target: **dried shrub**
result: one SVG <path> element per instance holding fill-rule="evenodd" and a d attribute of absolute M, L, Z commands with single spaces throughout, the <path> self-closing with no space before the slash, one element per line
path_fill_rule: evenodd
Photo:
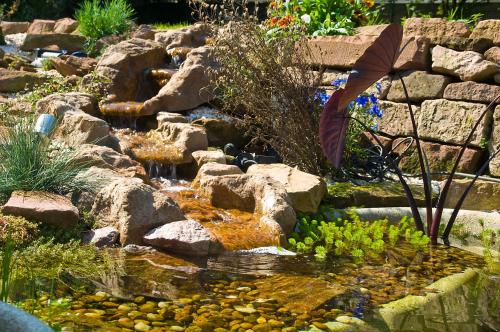
<path fill-rule="evenodd" d="M 284 162 L 310 173 L 323 174 L 327 172 L 328 168 L 319 143 L 318 131 L 322 100 L 318 95 L 318 85 L 321 80 L 321 73 L 312 69 L 297 52 L 296 45 L 300 40 L 300 34 L 270 35 L 250 18 L 239 22 L 232 22 L 223 27 L 214 43 L 214 55 L 219 65 L 214 74 L 216 78 L 215 83 L 217 95 L 222 102 L 222 111 L 242 119 L 241 126 L 253 140 L 273 147 L 281 156 Z M 307 50 L 301 49 L 301 54 Z"/>

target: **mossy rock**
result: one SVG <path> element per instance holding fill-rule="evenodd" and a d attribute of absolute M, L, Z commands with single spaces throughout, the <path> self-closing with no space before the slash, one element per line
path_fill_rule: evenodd
<path fill-rule="evenodd" d="M 328 186 L 328 194 L 326 198 L 331 205 L 335 208 L 358 207 L 396 207 L 409 206 L 404 190 L 399 182 L 386 182 L 369 184 L 360 186 L 347 182 L 339 182 Z M 416 201 L 419 206 L 425 206 L 425 200 L 423 186 L 417 185 L 409 185 L 412 191 Z M 433 201 L 438 197 L 433 194 Z"/>

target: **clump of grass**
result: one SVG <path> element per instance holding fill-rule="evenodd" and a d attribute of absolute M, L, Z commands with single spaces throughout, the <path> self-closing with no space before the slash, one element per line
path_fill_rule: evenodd
<path fill-rule="evenodd" d="M 4 199 L 14 191 L 18 190 L 29 191 L 43 191 L 64 194 L 75 191 L 92 190 L 92 179 L 76 175 L 85 170 L 90 166 L 78 161 L 74 150 L 67 148 L 54 149 L 50 144 L 50 140 L 34 131 L 34 121 L 30 118 L 21 118 L 12 123 L 0 136 L 0 194 Z"/>
<path fill-rule="evenodd" d="M 88 51 L 95 51 L 95 44 L 99 38 L 111 35 L 119 35 L 128 31 L 132 27 L 135 11 L 126 0 L 106 0 L 102 2 L 99 0 L 86 0 L 76 12 L 75 17 L 79 24 L 79 30 L 87 39 L 87 47 Z"/>
<path fill-rule="evenodd" d="M 153 26 L 155 29 L 160 30 L 170 30 L 182 28 L 189 26 L 190 24 L 189 22 L 183 21 L 185 22 L 171 23 L 154 23 Z"/>
<path fill-rule="evenodd" d="M 52 64 L 52 59 L 48 58 L 44 58 L 42 61 L 42 70 L 47 71 L 54 69 L 53 62 Z"/>

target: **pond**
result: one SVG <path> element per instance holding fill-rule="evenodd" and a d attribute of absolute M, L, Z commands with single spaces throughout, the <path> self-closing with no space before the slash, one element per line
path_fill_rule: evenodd
<path fill-rule="evenodd" d="M 70 291 L 62 286 L 56 293 L 59 300 L 49 302 L 46 294 L 35 300 L 26 300 L 20 303 L 24 309 L 51 323 L 56 330 L 71 331 L 297 331 L 305 330 L 342 331 L 390 331 L 389 325 L 378 312 L 380 305 L 412 295 L 423 295 L 438 292 L 428 287 L 438 279 L 472 269 L 482 269 L 485 264 L 481 257 L 453 247 L 435 246 L 424 252 L 415 252 L 410 245 L 404 245 L 388 249 L 378 257 L 368 257 L 362 262 L 357 262 L 348 257 L 329 257 L 321 262 L 308 255 L 288 255 L 284 249 L 280 254 L 250 254 L 246 251 L 196 259 L 172 256 L 152 250 L 138 247 L 134 250 L 110 249 L 116 265 L 114 272 L 95 278 L 93 286 L 83 291 Z M 497 303 L 500 298 L 500 282 L 498 276 L 478 273 L 469 282 L 457 287 L 450 298 L 441 297 L 438 305 L 425 306 L 399 321 L 399 331 L 494 331 L 500 326 L 500 311 Z"/>

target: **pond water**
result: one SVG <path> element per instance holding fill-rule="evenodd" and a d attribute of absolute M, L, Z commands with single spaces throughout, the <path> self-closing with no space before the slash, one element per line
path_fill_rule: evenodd
<path fill-rule="evenodd" d="M 337 331 L 388 331 L 387 326 L 377 313 L 377 308 L 382 304 L 411 295 L 422 295 L 436 291 L 426 288 L 435 280 L 472 268 L 482 268 L 484 264 L 482 257 L 451 247 L 437 246 L 426 252 L 415 252 L 410 246 L 404 245 L 388 249 L 380 256 L 356 263 L 349 257 L 332 257 L 320 262 L 309 256 L 296 256 L 261 254 L 228 254 L 199 259 L 176 257 L 155 251 L 139 251 L 132 253 L 119 249 L 111 250 L 117 267 L 114 272 L 94 279 L 95 289 L 85 292 L 74 291 L 58 292 L 59 300 L 49 305 L 46 295 L 36 301 L 29 300 L 22 303 L 22 307 L 49 322 L 58 330 L 69 331 L 266 331 L 334 330 L 339 321 L 371 325 L 358 328 Z M 451 300 L 442 299 L 442 306 L 426 308 L 421 312 L 415 312 L 402 322 L 400 331 L 496 331 L 500 326 L 500 311 L 496 302 L 500 294 L 500 283 L 497 276 L 482 275 L 455 291 Z"/>

